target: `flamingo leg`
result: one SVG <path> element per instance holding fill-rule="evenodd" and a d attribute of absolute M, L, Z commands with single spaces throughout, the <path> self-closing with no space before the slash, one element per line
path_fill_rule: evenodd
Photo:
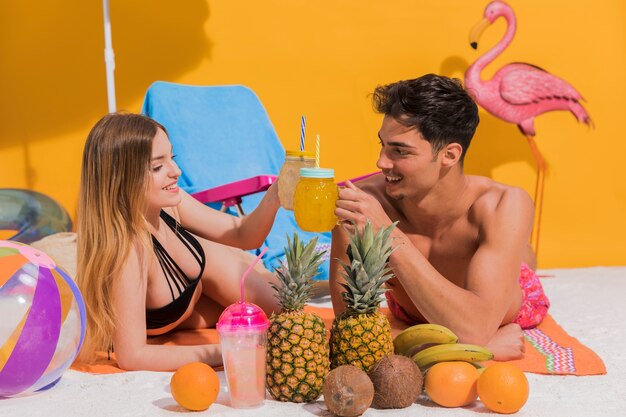
<path fill-rule="evenodd" d="M 540 234 L 543 203 L 545 173 L 547 165 L 532 136 L 527 136 L 531 151 L 535 160 L 537 172 L 536 179 L 534 200 L 535 212 L 535 219 L 531 236 L 531 244 L 536 255 L 538 258 L 539 244 L 539 240 Z"/>

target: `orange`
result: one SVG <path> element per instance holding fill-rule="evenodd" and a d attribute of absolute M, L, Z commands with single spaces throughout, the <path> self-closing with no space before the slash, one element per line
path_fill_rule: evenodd
<path fill-rule="evenodd" d="M 478 380 L 477 387 L 479 396 L 484 405 L 490 410 L 499 413 L 515 413 L 526 403 L 529 393 L 529 386 L 527 378 L 521 370 L 514 365 L 502 362 L 491 365 L 482 372 Z"/>
<path fill-rule="evenodd" d="M 173 375 L 170 382 L 170 387 L 172 395 L 177 402 L 183 407 L 192 411 L 201 411 L 205 410 L 216 400 L 220 386 L 219 379 L 216 373 L 209 365 L 199 362 L 194 362 L 181 366 Z"/>
<path fill-rule="evenodd" d="M 440 362 L 431 367 L 426 374 L 424 384 L 425 390 L 430 399 L 437 404 L 446 407 L 460 407 L 473 403 L 477 398 L 476 382 L 479 376 L 476 368 L 471 364 L 467 362 L 457 361 L 450 362 Z"/>

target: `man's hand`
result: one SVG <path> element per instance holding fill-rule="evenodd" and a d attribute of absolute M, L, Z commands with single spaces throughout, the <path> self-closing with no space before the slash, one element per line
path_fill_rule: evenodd
<path fill-rule="evenodd" d="M 519 359 L 523 358 L 525 350 L 523 332 L 520 326 L 516 323 L 510 323 L 501 327 L 500 327 L 492 339 L 486 347 L 494 354 L 494 360 L 501 361 L 505 361 Z"/>
<path fill-rule="evenodd" d="M 346 187 L 339 190 L 339 197 L 336 204 L 335 213 L 345 229 L 352 233 L 355 226 L 360 230 L 364 227 L 367 220 L 369 219 L 374 227 L 375 231 L 384 226 L 391 224 L 392 222 L 377 199 L 363 191 L 349 181 L 346 181 Z"/>

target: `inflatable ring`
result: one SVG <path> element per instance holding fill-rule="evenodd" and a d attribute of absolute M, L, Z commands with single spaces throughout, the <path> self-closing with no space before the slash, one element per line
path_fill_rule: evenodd
<path fill-rule="evenodd" d="M 20 189 L 0 188 L 0 230 L 14 230 L 18 232 L 7 239 L 28 244 L 54 233 L 72 231 L 72 221 L 66 210 L 57 202 L 44 194 L 35 191 Z"/>

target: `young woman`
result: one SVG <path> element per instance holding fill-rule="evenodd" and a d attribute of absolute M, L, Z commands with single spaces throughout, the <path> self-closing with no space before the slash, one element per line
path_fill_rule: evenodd
<path fill-rule="evenodd" d="M 239 279 L 255 257 L 241 249 L 253 249 L 260 246 L 271 229 L 279 204 L 275 185 L 270 187 L 257 209 L 245 217 L 235 217 L 212 209 L 200 203 L 178 187 L 177 182 L 181 172 L 174 160 L 173 150 L 164 127 L 146 116 L 132 114 L 109 114 L 99 121 L 90 132 L 84 148 L 78 213 L 78 265 L 77 280 L 86 304 L 88 321 L 87 334 L 79 359 L 89 362 L 97 351 L 114 351 L 120 368 L 131 370 L 174 370 L 187 362 L 200 361 L 213 365 L 221 363 L 220 345 L 176 346 L 152 345 L 147 343 L 147 336 L 160 335 L 175 329 L 194 329 L 214 326 L 222 310 L 239 299 Z M 246 281 L 246 298 L 270 313 L 278 308 L 269 283 L 275 282 L 275 275 L 258 265 Z"/>

